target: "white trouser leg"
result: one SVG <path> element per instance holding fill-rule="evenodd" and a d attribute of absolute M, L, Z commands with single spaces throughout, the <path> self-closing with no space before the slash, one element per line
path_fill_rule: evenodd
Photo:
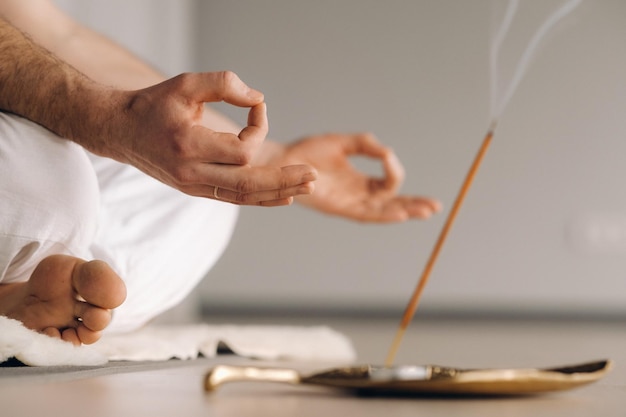
<path fill-rule="evenodd" d="M 0 283 L 27 281 L 34 268 L 44 257 L 54 254 L 67 254 L 79 257 L 89 257 L 89 247 L 95 234 L 97 224 L 98 196 L 98 185 L 93 168 L 83 148 L 70 141 L 62 139 L 45 129 L 20 117 L 0 112 Z"/>
<path fill-rule="evenodd" d="M 126 302 L 115 311 L 113 320 L 107 331 L 128 331 L 140 326 L 152 318 L 179 303 L 203 278 L 225 249 L 232 234 L 238 214 L 238 206 L 204 198 L 192 197 L 165 185 L 134 168 L 109 159 L 90 155 L 101 189 L 100 226 L 90 250 L 94 257 L 108 262 L 126 282 L 128 294 Z"/>

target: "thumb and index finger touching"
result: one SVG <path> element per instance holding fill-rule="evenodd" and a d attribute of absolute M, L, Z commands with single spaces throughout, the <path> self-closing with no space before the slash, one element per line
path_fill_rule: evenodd
<path fill-rule="evenodd" d="M 261 145 L 265 139 L 269 129 L 266 106 L 263 93 L 248 86 L 233 72 L 228 71 L 219 72 L 188 74 L 190 79 L 184 84 L 183 92 L 188 98 L 197 102 L 217 102 L 221 101 L 240 107 L 250 107 L 248 114 L 246 126 L 237 135 L 212 131 L 210 127 L 196 126 L 202 130 L 206 129 L 204 135 L 208 133 L 215 138 L 217 134 L 225 151 L 224 160 L 214 162 L 232 165 L 248 165 L 252 159 L 249 155 L 251 150 L 256 151 Z M 238 161 L 237 155 L 242 152 L 248 155 Z M 276 182 L 280 184 L 287 182 L 286 178 L 282 181 L 278 178 Z M 309 172 L 315 174 L 314 168 L 307 166 Z M 300 171 L 305 166 L 300 165 Z M 228 186 L 225 184 L 216 184 L 222 186 Z"/>
<path fill-rule="evenodd" d="M 263 102 L 264 98 L 263 93 L 248 86 L 232 71 L 223 71 L 219 72 L 197 73 L 187 87 L 187 93 L 193 98 L 199 101 L 210 102 L 224 101 L 230 104 L 242 107 L 250 107 Z"/>
<path fill-rule="evenodd" d="M 394 152 L 389 148 L 380 143 L 372 134 L 363 133 L 351 136 L 343 136 L 343 142 L 344 150 L 347 155 L 360 155 L 380 160 L 381 161 L 384 174 L 382 178 L 372 179 L 382 190 L 389 191 L 393 193 L 397 192 L 404 180 L 405 176 L 404 168 Z"/>
<path fill-rule="evenodd" d="M 269 127 L 263 93 L 248 86 L 233 71 L 223 71 L 205 73 L 187 74 L 188 80 L 184 86 L 184 95 L 198 102 L 218 102 L 222 101 L 240 107 L 250 107 L 247 124 L 238 136 L 241 141 L 253 141 L 257 143 L 262 142 L 267 134 Z"/>

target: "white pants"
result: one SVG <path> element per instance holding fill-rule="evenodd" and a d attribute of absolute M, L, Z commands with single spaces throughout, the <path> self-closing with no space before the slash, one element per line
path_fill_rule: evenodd
<path fill-rule="evenodd" d="M 125 280 L 128 295 L 124 304 L 115 311 L 109 331 L 130 331 L 178 303 L 193 289 L 217 260 L 227 245 L 236 222 L 238 206 L 207 199 L 191 197 L 160 183 L 130 166 L 90 154 L 74 143 L 58 137 L 45 129 L 22 118 L 0 112 L 0 283 L 27 281 L 35 266 L 45 257 L 54 254 L 67 254 L 86 259 L 100 259 L 106 261 Z"/>

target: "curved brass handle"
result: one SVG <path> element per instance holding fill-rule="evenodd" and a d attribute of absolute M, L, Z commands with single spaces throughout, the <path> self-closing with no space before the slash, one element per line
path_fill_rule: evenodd
<path fill-rule="evenodd" d="M 292 369 L 264 368 L 245 366 L 218 365 L 208 372 L 205 378 L 205 390 L 212 391 L 224 383 L 239 381 L 253 381 L 274 382 L 296 384 L 301 383 L 301 378 L 298 372 Z"/>

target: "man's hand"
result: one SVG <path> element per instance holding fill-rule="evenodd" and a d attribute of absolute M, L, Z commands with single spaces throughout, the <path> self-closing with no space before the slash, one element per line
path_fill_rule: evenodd
<path fill-rule="evenodd" d="M 211 73 L 194 73 L 184 74 L 143 90 L 112 94 L 113 108 L 103 121 L 103 130 L 90 131 L 88 126 L 80 128 L 87 135 L 79 137 L 77 141 L 94 153 L 128 163 L 163 182 L 190 195 L 214 198 L 238 204 L 271 206 L 290 204 L 294 196 L 312 193 L 316 170 L 306 165 L 252 167 L 251 162 L 265 139 L 268 129 L 266 109 L 262 93 L 249 88 L 231 71 Z M 222 101 L 237 106 L 250 108 L 247 125 L 237 134 L 214 131 L 201 124 L 205 103 Z"/>
<path fill-rule="evenodd" d="M 318 170 L 318 178 L 315 191 L 312 195 L 298 197 L 298 201 L 320 211 L 349 218 L 357 221 L 386 223 L 403 221 L 413 218 L 424 219 L 441 210 L 441 204 L 436 200 L 424 197 L 400 195 L 396 194 L 404 178 L 404 169 L 393 152 L 379 143 L 374 137 L 368 134 L 345 135 L 330 134 L 322 136 L 309 137 L 288 146 L 273 159 L 273 163 L 279 164 L 304 163 L 309 164 Z M 384 171 L 384 176 L 380 178 L 372 178 L 358 171 L 349 161 L 350 156 L 364 156 L 380 160 Z"/>

